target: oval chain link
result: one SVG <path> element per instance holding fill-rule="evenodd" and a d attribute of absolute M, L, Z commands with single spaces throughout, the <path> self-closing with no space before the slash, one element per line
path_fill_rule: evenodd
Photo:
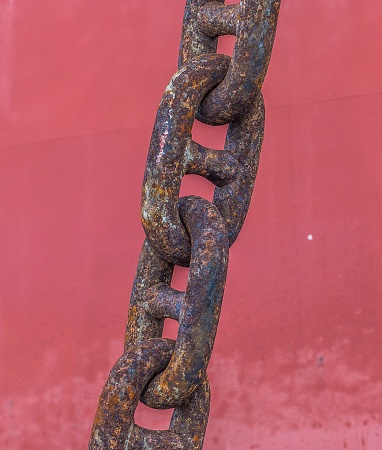
<path fill-rule="evenodd" d="M 211 125 L 220 125 L 228 123 L 238 118 L 259 96 L 269 63 L 273 46 L 281 0 L 242 0 L 238 5 L 224 5 L 223 1 L 209 0 L 188 0 L 186 4 L 186 10 L 184 18 L 179 63 L 180 68 L 188 61 L 201 54 L 216 52 L 218 36 L 228 34 L 237 35 L 232 59 L 225 78 L 222 83 L 208 94 L 202 102 L 197 115 L 198 120 Z"/>
<path fill-rule="evenodd" d="M 237 237 L 247 214 L 258 167 L 264 129 L 264 105 L 261 89 L 270 59 L 281 0 L 242 0 L 238 5 L 225 5 L 223 0 L 186 0 L 178 71 L 173 77 L 165 91 L 159 107 L 150 144 L 142 192 L 141 219 L 147 237 L 142 249 L 132 292 L 126 331 L 124 353 L 112 369 L 101 395 L 89 444 L 89 450 L 174 449 L 201 450 L 209 413 L 209 385 L 206 372 L 213 348 L 223 297 L 228 261 L 228 250 Z M 135 424 L 134 416 L 139 400 L 150 407 L 160 409 L 175 408 L 168 431 L 146 430 Z M 195 118 L 211 125 L 229 124 L 224 150 L 215 150 L 204 147 L 192 140 L 192 128 Z M 215 184 L 213 203 L 194 195 L 178 199 L 182 178 L 188 174 L 198 174 Z M 184 293 L 170 287 L 174 265 L 190 266 L 188 284 Z M 218 35 L 236 34 L 236 42 L 232 58 L 216 53 Z M 180 322 L 177 341 L 161 338 L 166 317 Z"/>

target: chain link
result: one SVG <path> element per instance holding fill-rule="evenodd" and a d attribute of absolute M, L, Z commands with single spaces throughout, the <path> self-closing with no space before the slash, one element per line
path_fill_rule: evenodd
<path fill-rule="evenodd" d="M 89 450 L 176 449 L 201 450 L 209 413 L 209 384 L 206 372 L 213 347 L 219 319 L 226 277 L 229 248 L 238 236 L 247 214 L 258 167 L 264 129 L 264 105 L 261 89 L 270 59 L 281 0 L 242 0 L 238 5 L 225 5 L 223 0 L 187 0 L 182 33 L 178 72 L 172 77 L 159 106 L 149 150 L 142 192 L 141 219 L 147 238 L 143 246 L 133 287 L 126 330 L 125 351 L 112 370 L 101 395 L 89 444 Z M 211 125 L 230 123 L 223 151 L 205 148 L 192 140 L 192 128 L 195 118 Z M 145 429 L 134 424 L 134 414 L 139 400 L 150 407 L 160 409 L 174 408 L 169 430 L 159 431 Z M 195 195 L 178 199 L 182 178 L 187 174 L 199 174 L 216 185 L 212 203 Z M 189 266 L 188 285 L 184 293 L 170 287 L 174 265 Z M 236 42 L 232 58 L 216 53 L 218 36 L 236 34 Z M 166 317 L 180 322 L 177 341 L 161 338 Z"/>

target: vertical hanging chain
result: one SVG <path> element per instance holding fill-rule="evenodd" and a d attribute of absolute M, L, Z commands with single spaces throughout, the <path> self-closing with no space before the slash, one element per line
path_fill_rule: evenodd
<path fill-rule="evenodd" d="M 201 449 L 208 420 L 210 397 L 206 371 L 213 347 L 220 313 L 226 277 L 229 249 L 239 234 L 248 210 L 258 166 L 264 131 L 264 104 L 261 90 L 271 55 L 281 0 L 243 0 L 237 5 L 225 5 L 223 0 L 186 0 L 178 71 L 172 78 L 160 102 L 150 144 L 142 192 L 141 219 L 146 234 L 133 287 L 126 330 L 124 353 L 112 369 L 101 394 L 89 444 L 88 450 Z M 229 124 L 224 151 L 209 149 L 193 141 L 191 133 L 195 118 L 209 125 Z M 149 430 L 135 425 L 134 414 L 139 401 L 152 408 L 174 410 L 168 431 Z M 194 196 L 179 198 L 180 185 L 185 174 L 196 174 L 206 178 L 216 185 L 212 203 L 202 198 Z M 188 284 L 185 292 L 176 291 L 170 286 L 174 265 L 189 266 Z M 227 34 L 236 35 L 236 41 L 232 58 L 216 53 L 218 37 Z M 166 317 L 180 322 L 177 341 L 162 338 L 163 324 Z"/>

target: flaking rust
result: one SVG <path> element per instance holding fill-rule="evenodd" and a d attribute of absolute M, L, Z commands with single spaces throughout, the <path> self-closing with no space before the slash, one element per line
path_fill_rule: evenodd
<path fill-rule="evenodd" d="M 210 405 L 209 383 L 206 372 L 213 347 L 220 314 L 227 270 L 229 248 L 238 236 L 247 214 L 257 171 L 264 130 L 264 105 L 261 89 L 270 59 L 281 0 L 242 0 L 238 5 L 225 5 L 223 1 L 187 0 L 183 27 L 178 70 L 166 88 L 158 110 L 149 150 L 142 192 L 141 219 L 147 238 L 143 245 L 133 287 L 126 330 L 124 353 L 113 368 L 101 394 L 89 444 L 89 450 L 202 449 Z M 229 124 L 224 150 L 215 150 L 204 147 L 192 140 L 191 132 L 195 117 L 210 125 Z M 139 401 L 155 409 L 175 408 L 168 430 L 147 430 L 135 424 L 134 413 Z M 205 177 L 216 186 L 212 203 L 195 195 L 178 199 L 182 178 L 189 173 Z M 190 267 L 188 285 L 184 293 L 170 287 L 175 264 Z M 216 53 L 218 35 L 236 34 L 236 42 L 232 58 Z M 176 341 L 161 338 L 166 317 L 179 321 L 179 333 Z"/>

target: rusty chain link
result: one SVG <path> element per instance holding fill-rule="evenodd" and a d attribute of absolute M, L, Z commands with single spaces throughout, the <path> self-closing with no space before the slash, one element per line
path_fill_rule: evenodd
<path fill-rule="evenodd" d="M 212 351 L 219 319 L 227 269 L 229 248 L 238 236 L 248 210 L 258 166 L 264 130 L 264 104 L 261 90 L 271 55 L 281 0 L 243 0 L 237 5 L 225 5 L 223 0 L 186 0 L 178 71 L 172 78 L 162 97 L 152 135 L 142 190 L 141 220 L 147 237 L 142 249 L 132 292 L 125 341 L 125 352 L 112 369 L 101 395 L 89 444 L 88 450 L 201 449 L 209 415 L 209 385 L 206 371 Z M 139 400 L 150 407 L 160 409 L 175 408 L 168 431 L 147 430 L 135 424 L 134 415 Z M 195 118 L 209 125 L 229 124 L 224 150 L 211 150 L 193 141 L 191 132 Z M 206 178 L 216 185 L 213 202 L 194 196 L 178 198 L 182 179 L 185 174 L 197 174 Z M 174 265 L 190 267 L 187 289 L 183 293 L 170 287 Z M 232 58 L 216 53 L 218 36 L 228 34 L 237 35 Z M 180 322 L 177 341 L 161 338 L 166 317 Z"/>

